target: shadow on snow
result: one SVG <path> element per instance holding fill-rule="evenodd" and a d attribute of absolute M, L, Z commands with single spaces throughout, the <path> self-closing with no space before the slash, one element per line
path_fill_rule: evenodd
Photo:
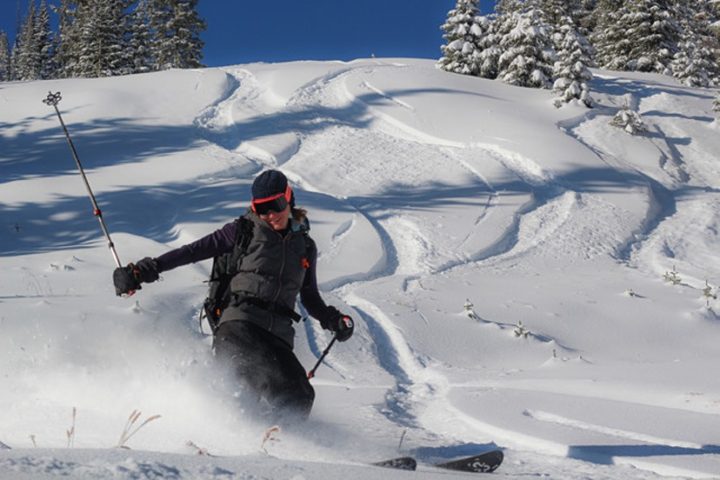
<path fill-rule="evenodd" d="M 712 455 L 720 454 L 720 446 L 716 445 L 706 445 L 701 448 L 693 448 L 663 445 L 591 445 L 589 446 L 571 446 L 568 450 L 567 457 L 598 464 L 609 465 L 615 464 L 615 457 L 634 457 L 638 458 L 647 457 Z"/>

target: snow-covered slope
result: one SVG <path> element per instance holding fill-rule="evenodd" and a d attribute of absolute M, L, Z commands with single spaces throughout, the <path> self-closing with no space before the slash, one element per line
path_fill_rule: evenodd
<path fill-rule="evenodd" d="M 668 77 L 598 71 L 592 85 L 598 108 L 552 107 L 551 93 L 437 71 L 429 60 L 375 59 L 354 61 L 258 64 L 103 79 L 0 84 L 0 379 L 0 441 L 13 449 L 0 451 L 0 477 L 147 478 L 298 478 L 302 477 L 405 478 L 405 472 L 380 472 L 361 463 L 409 452 L 428 462 L 498 445 L 505 449 L 506 462 L 497 474 L 511 479 L 540 474 L 553 478 L 657 478 L 658 474 L 710 478 L 720 473 L 720 383 L 715 371 L 720 360 L 717 300 L 702 293 L 720 282 L 720 167 L 717 162 L 720 140 L 711 114 L 713 91 L 681 87 Z M 249 418 L 212 362 L 209 337 L 199 332 L 196 317 L 205 292 L 209 261 L 171 271 L 130 299 L 116 298 L 111 284 L 112 261 L 53 110 L 41 103 L 48 90 L 64 95 L 60 106 L 123 262 L 156 255 L 205 235 L 244 211 L 253 177 L 264 168 L 281 168 L 294 183 L 299 204 L 309 210 L 313 235 L 320 248 L 319 272 L 324 298 L 359 320 L 353 340 L 335 346 L 314 381 L 318 396 L 311 421 L 262 445 L 264 426 Z M 309 369 L 330 338 L 311 320 L 297 325 L 297 354 Z M 645 135 L 632 137 L 608 123 L 624 104 L 640 111 L 649 129 Z M 126 443 L 133 451 L 114 449 L 129 414 L 137 409 L 144 419 L 160 414 Z M 189 441 L 220 457 L 195 456 Z M 679 277 L 675 285 L 662 277 L 674 269 Z M 436 478 L 441 474 L 426 468 L 419 478 Z"/>

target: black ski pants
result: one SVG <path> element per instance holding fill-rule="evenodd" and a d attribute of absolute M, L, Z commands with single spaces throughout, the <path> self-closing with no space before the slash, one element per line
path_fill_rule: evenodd
<path fill-rule="evenodd" d="M 247 397 L 259 402 L 263 397 L 273 410 L 269 414 L 277 421 L 286 420 L 290 421 L 303 420 L 309 416 L 315 396 L 314 390 L 308 380 L 306 372 L 289 345 L 279 338 L 248 321 L 229 321 L 221 324 L 215 333 L 214 348 L 217 360 L 232 372 L 235 381 L 239 382 Z"/>

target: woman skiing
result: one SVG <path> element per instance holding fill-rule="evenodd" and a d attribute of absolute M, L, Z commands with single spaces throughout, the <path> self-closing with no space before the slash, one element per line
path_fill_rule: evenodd
<path fill-rule="evenodd" d="M 265 399 L 271 408 L 273 417 L 288 419 L 306 419 L 310 413 L 314 399 L 314 390 L 309 382 L 305 371 L 293 352 L 294 334 L 293 322 L 301 318 L 293 309 L 298 295 L 308 314 L 319 320 L 323 328 L 334 331 L 338 341 L 345 341 L 351 337 L 354 327 L 352 318 L 325 304 L 318 291 L 316 272 L 317 247 L 308 234 L 309 226 L 305 210 L 296 208 L 293 192 L 284 174 L 277 170 L 267 170 L 253 181 L 251 207 L 245 215 L 197 241 L 170 251 L 156 258 L 146 258 L 114 271 L 113 279 L 118 295 L 132 292 L 140 288 L 140 284 L 157 281 L 160 273 L 191 263 L 233 252 L 239 242 L 243 242 L 243 250 L 237 263 L 237 271 L 230 283 L 231 298 L 228 307 L 222 313 L 214 333 L 213 349 L 219 361 L 229 366 L 246 393 L 256 400 Z"/>

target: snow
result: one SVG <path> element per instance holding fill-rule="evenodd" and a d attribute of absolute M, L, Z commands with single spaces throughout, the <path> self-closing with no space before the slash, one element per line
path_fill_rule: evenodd
<path fill-rule="evenodd" d="M 494 475 L 503 478 L 624 479 L 717 478 L 720 467 L 720 384 L 714 370 L 720 359 L 718 301 L 702 294 L 708 283 L 716 295 L 720 268 L 720 170 L 715 159 L 720 146 L 712 110 L 715 91 L 682 86 L 668 76 L 595 70 L 591 89 L 598 108 L 553 107 L 552 93 L 442 72 L 430 60 L 370 59 L 354 61 L 240 65 L 109 78 L 0 84 L 0 252 L 3 273 L 0 277 L 0 477 L 5 478 L 373 478 L 451 478 L 461 476 L 427 467 L 427 463 L 500 446 L 507 461 Z M 313 236 L 319 247 L 319 279 L 324 299 L 356 318 L 356 333 L 350 341 L 335 346 L 313 380 L 318 395 L 312 417 L 304 426 L 287 427 L 263 443 L 265 429 L 236 399 L 210 352 L 211 339 L 199 331 L 197 318 L 210 265 L 209 261 L 173 270 L 129 299 L 115 297 L 110 277 L 114 265 L 53 110 L 40 102 L 49 92 L 62 91 L 61 109 L 123 263 L 159 254 L 213 231 L 245 210 L 253 177 L 264 168 L 281 168 L 294 183 L 298 204 L 309 209 Z M 330 339 L 315 321 L 297 324 L 296 352 L 310 369 Z M 367 466 L 368 462 L 411 453 L 422 461 L 416 475 Z M 648 132 L 631 136 L 609 122 L 625 105 L 641 114 Z M 160 414 L 124 443 L 118 440 L 131 412 L 138 410 L 141 422 Z M 681 278 L 675 285 L 662 278 L 672 270 Z"/>

